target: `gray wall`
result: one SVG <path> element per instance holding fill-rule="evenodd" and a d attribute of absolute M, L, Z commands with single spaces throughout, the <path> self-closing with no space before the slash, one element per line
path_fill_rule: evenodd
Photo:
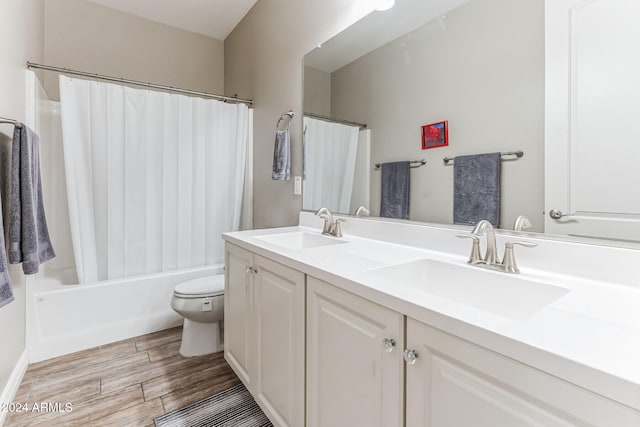
<path fill-rule="evenodd" d="M 271 181 L 273 148 L 276 122 L 282 113 L 292 108 L 297 114 L 291 125 L 292 139 L 292 174 L 301 175 L 302 97 L 303 56 L 320 43 L 325 41 L 367 13 L 365 2 L 354 0 L 296 0 L 259 0 L 249 13 L 225 40 L 225 94 L 254 99 L 254 227 L 259 228 L 292 225 L 297 223 L 297 216 L 302 204 L 302 197 L 293 195 L 293 181 Z"/>
<path fill-rule="evenodd" d="M 0 5 L 3 21 L 0 27 L 0 39 L 3 45 L 0 57 L 0 116 L 12 118 L 20 121 L 25 120 L 25 93 L 24 74 L 26 60 L 41 61 L 43 54 L 43 0 L 19 0 L 7 1 L 3 0 Z M 6 386 L 9 378 L 18 360 L 25 349 L 25 292 L 24 277 L 19 266 L 13 266 L 10 270 L 14 293 L 16 300 L 0 309 L 0 336 L 2 340 L 0 348 L 0 393 Z M 14 128 L 3 123 L 0 127 L 0 143 L 8 143 Z"/>
<path fill-rule="evenodd" d="M 502 199 L 501 226 L 511 228 L 517 215 L 528 215 L 534 226 L 533 231 L 543 231 L 544 187 L 544 0 L 474 0 L 447 14 L 444 21 L 435 21 L 332 73 L 331 115 L 367 123 L 372 131 L 372 163 L 427 158 L 427 165 L 411 171 L 411 219 L 440 223 L 453 223 L 453 167 L 443 165 L 442 157 L 485 152 L 523 150 L 526 154 L 521 160 L 502 162 Z M 448 147 L 421 150 L 421 125 L 448 120 L 450 141 Z M 380 201 L 380 172 L 372 171 L 372 213 L 378 214 Z"/>
<path fill-rule="evenodd" d="M 46 64 L 79 70 L 219 94 L 224 91 L 224 45 L 222 41 L 191 33 L 143 19 L 82 0 L 58 0 L 45 2 L 45 59 Z M 46 73 L 44 86 L 51 98 L 58 100 L 57 74 Z"/>
<path fill-rule="evenodd" d="M 331 112 L 331 74 L 309 67 L 305 67 L 303 76 L 304 84 L 303 90 L 304 98 L 303 112 L 329 116 Z"/>

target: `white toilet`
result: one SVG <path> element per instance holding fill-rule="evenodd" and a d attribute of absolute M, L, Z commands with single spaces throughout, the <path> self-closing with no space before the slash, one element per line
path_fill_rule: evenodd
<path fill-rule="evenodd" d="M 174 293 L 171 303 L 171 308 L 184 317 L 182 340 L 179 352 L 182 356 L 189 357 L 223 351 L 223 326 L 224 304 L 224 275 L 213 275 L 191 280 L 178 284 L 174 289 Z"/>

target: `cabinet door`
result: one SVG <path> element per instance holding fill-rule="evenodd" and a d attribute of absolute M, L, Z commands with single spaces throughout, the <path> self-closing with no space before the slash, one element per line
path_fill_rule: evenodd
<path fill-rule="evenodd" d="M 404 367 L 401 354 L 403 346 L 403 316 L 395 312 L 314 278 L 307 277 L 307 427 L 399 427 L 403 425 L 403 371 Z M 396 344 L 391 352 L 385 352 L 384 338 L 394 340 Z"/>
<path fill-rule="evenodd" d="M 256 271 L 254 289 L 254 309 L 256 344 L 256 371 L 254 379 L 254 398 L 276 426 L 290 426 L 295 427 L 304 425 L 304 408 L 305 402 L 304 389 L 305 277 L 302 273 L 257 255 L 254 264 Z"/>
<path fill-rule="evenodd" d="M 530 426 L 561 427 L 574 426 L 628 427 L 640 425 L 640 416 L 638 412 L 577 386 L 439 330 L 407 318 L 407 348 L 417 351 L 418 357 L 413 365 L 406 365 L 406 427 L 452 427 L 463 426 L 486 427 L 513 427 Z"/>
<path fill-rule="evenodd" d="M 252 309 L 252 299 L 253 275 L 250 269 L 253 265 L 253 253 L 226 242 L 225 251 L 225 268 L 224 351 L 225 359 L 248 389 L 251 390 L 252 373 L 256 371 L 253 366 L 255 353 Z"/>

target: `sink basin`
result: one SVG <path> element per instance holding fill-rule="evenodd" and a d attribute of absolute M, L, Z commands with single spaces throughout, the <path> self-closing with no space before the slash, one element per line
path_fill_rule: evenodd
<path fill-rule="evenodd" d="M 254 237 L 259 240 L 289 249 L 297 249 L 295 250 L 346 243 L 346 241 L 318 234 L 313 234 L 305 232 L 292 232 L 288 233 L 280 233 L 257 236 Z"/>
<path fill-rule="evenodd" d="M 517 275 L 486 270 L 479 267 L 453 264 L 427 259 L 420 260 L 374 269 L 367 272 L 380 278 L 394 282 L 398 286 L 406 286 L 502 316 L 517 320 L 526 319 L 568 292 L 568 289 L 548 284 Z"/>

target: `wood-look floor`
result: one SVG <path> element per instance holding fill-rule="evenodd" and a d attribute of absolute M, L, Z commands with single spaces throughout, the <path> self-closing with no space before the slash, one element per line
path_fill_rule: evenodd
<path fill-rule="evenodd" d="M 15 397 L 13 406 L 25 404 L 26 412 L 10 412 L 5 421 L 5 427 L 24 426 L 154 426 L 154 418 L 209 396 L 239 383 L 238 379 L 223 358 L 223 352 L 186 359 L 178 354 L 182 328 L 174 328 L 59 357 L 30 365 Z M 33 404 L 50 404 L 49 410 L 39 411 L 33 409 Z M 72 411 L 66 412 L 68 402 L 71 406 Z M 55 411 L 57 402 L 59 411 Z"/>

